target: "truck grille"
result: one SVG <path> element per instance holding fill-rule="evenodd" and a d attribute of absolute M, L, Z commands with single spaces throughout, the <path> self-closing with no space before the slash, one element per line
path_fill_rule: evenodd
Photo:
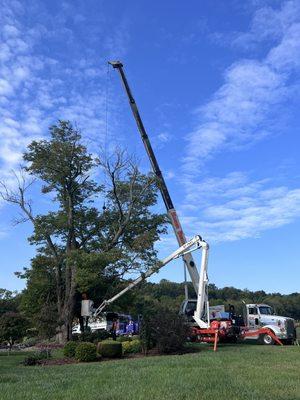
<path fill-rule="evenodd" d="M 291 338 L 292 337 L 294 337 L 294 321 L 291 319 L 287 319 L 286 322 L 287 326 L 286 324 L 287 330 L 287 336 Z"/>

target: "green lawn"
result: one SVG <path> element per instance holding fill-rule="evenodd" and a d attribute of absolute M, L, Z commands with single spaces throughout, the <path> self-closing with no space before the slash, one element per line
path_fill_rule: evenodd
<path fill-rule="evenodd" d="M 140 359 L 120 360 L 87 364 L 77 364 L 61 366 L 36 367 L 25 367 L 19 364 L 24 357 L 24 353 L 8 356 L 0 354 L 0 400 L 37 400 L 41 399 L 70 400 L 91 400 L 120 399 L 124 400 L 149 399 L 170 399 L 209 400 L 222 398 L 227 400 L 242 399 L 268 400 L 283 399 L 300 399 L 300 347 L 292 346 L 281 347 L 277 346 L 269 346 L 245 345 L 220 347 L 218 353 L 214 353 L 205 346 L 201 346 L 199 352 L 180 356 L 149 357 Z"/>

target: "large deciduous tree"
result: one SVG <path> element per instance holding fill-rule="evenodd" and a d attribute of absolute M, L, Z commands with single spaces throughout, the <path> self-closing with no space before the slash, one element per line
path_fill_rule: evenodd
<path fill-rule="evenodd" d="M 155 180 L 151 174 L 145 175 L 140 173 L 135 163 L 122 151 L 116 150 L 110 158 L 94 158 L 82 143 L 80 133 L 67 121 L 61 121 L 50 128 L 50 138 L 46 140 L 32 141 L 24 155 L 27 175 L 41 182 L 41 193 L 54 203 L 49 212 L 34 214 L 31 201 L 26 198 L 29 185 L 23 173 L 19 178 L 17 190 L 11 190 L 2 182 L 2 197 L 7 201 L 20 207 L 23 215 L 19 222 L 30 221 L 33 226 L 33 234 L 29 239 L 30 243 L 37 246 L 37 255 L 33 261 L 34 275 L 27 271 L 27 275 L 30 279 L 27 294 L 38 270 L 43 269 L 43 279 L 48 279 L 47 290 L 35 293 L 42 300 L 35 300 L 44 304 L 51 303 L 51 297 L 54 291 L 58 320 L 57 329 L 63 342 L 70 338 L 75 309 L 76 297 L 81 290 L 100 291 L 102 296 L 107 291 L 108 285 L 112 288 L 114 282 L 119 282 L 125 274 L 135 270 L 144 270 L 157 262 L 154 243 L 165 230 L 166 217 L 153 212 L 151 208 L 157 202 L 157 190 Z M 106 176 L 101 184 L 97 182 L 95 176 L 101 171 Z M 99 197 L 105 200 L 105 207 L 100 207 Z"/>

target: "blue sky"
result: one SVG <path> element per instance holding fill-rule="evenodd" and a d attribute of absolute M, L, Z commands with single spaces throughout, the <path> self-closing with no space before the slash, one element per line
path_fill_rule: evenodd
<path fill-rule="evenodd" d="M 107 59 L 120 59 L 124 62 L 127 75 L 188 238 L 199 233 L 211 244 L 210 280 L 219 286 L 230 285 L 242 288 L 261 289 L 286 293 L 299 291 L 300 267 L 299 231 L 300 227 L 299 107 L 300 103 L 300 1 L 291 1 L 178 1 L 150 2 L 145 0 L 117 1 L 27 1 L 1 0 L 0 86 L 0 179 L 14 185 L 12 170 L 18 167 L 23 149 L 32 139 L 47 137 L 47 128 L 59 118 L 76 122 L 90 151 L 96 154 L 105 143 L 124 146 L 139 158 L 142 170 L 149 171 L 149 164 L 142 146 L 119 79 L 115 71 L 107 69 Z M 13 272 L 29 265 L 35 250 L 25 240 L 32 230 L 29 224 L 13 226 L 11 222 L 18 210 L 0 202 L 0 288 L 21 289 L 25 283 L 14 277 Z M 182 267 L 180 260 L 165 268 L 155 279 L 182 280 Z M 178 247 L 171 231 L 158 245 L 161 258 Z M 36 212 L 46 211 L 50 204 L 33 191 L 32 199 Z M 106 134 L 106 103 L 108 112 L 108 130 Z M 158 208 L 165 211 L 161 200 Z"/>

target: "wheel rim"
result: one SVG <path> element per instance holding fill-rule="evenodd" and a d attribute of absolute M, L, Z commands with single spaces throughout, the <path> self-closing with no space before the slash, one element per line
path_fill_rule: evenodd
<path fill-rule="evenodd" d="M 267 334 L 264 336 L 264 340 L 265 344 L 272 344 L 273 340 L 271 336 Z"/>

